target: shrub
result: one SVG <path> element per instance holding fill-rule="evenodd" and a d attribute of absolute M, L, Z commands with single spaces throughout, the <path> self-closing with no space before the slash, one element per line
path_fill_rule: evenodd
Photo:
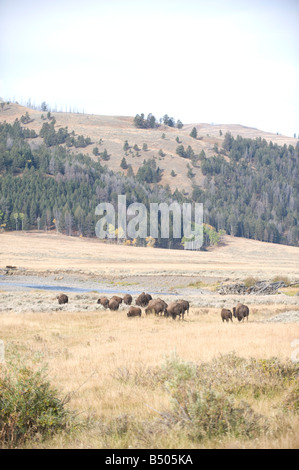
<path fill-rule="evenodd" d="M 282 403 L 282 407 L 283 411 L 287 412 L 288 411 L 292 413 L 299 413 L 299 383 L 295 383 L 290 389 L 287 393 Z"/>
<path fill-rule="evenodd" d="M 250 287 L 254 286 L 254 285 L 260 280 L 251 276 L 249 277 L 244 280 L 244 284 L 247 288 Z"/>
<path fill-rule="evenodd" d="M 187 429 L 189 436 L 196 441 L 205 438 L 217 437 L 229 434 L 236 437 L 254 437 L 267 428 L 267 421 L 263 416 L 255 413 L 249 404 L 244 401 L 237 402 L 230 393 L 225 392 L 223 385 L 223 377 L 215 379 L 217 371 L 212 371 L 214 363 L 198 365 L 186 362 L 174 357 L 167 360 L 163 372 L 166 388 L 171 395 L 172 409 L 171 420 Z M 245 361 L 233 355 L 228 355 L 224 358 L 239 368 Z M 209 381 L 210 373 L 215 377 Z M 219 358 L 216 365 L 220 366 Z"/>
<path fill-rule="evenodd" d="M 199 389 L 193 386 L 183 390 L 185 392 L 176 396 L 174 410 L 177 421 L 187 426 L 191 438 L 198 440 L 229 434 L 236 437 L 240 436 L 245 437 L 253 437 L 259 434 L 262 428 L 261 423 L 261 417 L 254 412 L 248 403 L 242 401 L 238 406 L 232 398 L 225 395 L 225 394 L 208 389 Z"/>
<path fill-rule="evenodd" d="M 286 276 L 279 275 L 275 276 L 272 280 L 272 282 L 277 282 L 281 281 L 285 283 L 285 284 L 287 287 L 290 283 L 290 279 Z"/>
<path fill-rule="evenodd" d="M 0 445 L 3 447 L 14 447 L 23 443 L 29 438 L 33 437 L 37 434 L 43 438 L 47 437 L 55 432 L 66 428 L 70 414 L 65 407 L 67 400 L 60 398 L 58 392 L 49 382 L 46 378 L 45 370 L 40 368 L 36 370 L 31 366 L 21 365 L 19 361 L 14 361 L 3 366 L 0 372 Z"/>

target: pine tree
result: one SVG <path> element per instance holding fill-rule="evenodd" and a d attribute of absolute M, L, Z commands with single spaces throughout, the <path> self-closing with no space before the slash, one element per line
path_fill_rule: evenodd
<path fill-rule="evenodd" d="M 196 139 L 197 137 L 197 131 L 196 127 L 193 127 L 193 128 L 189 135 L 191 135 L 189 136 Z"/>

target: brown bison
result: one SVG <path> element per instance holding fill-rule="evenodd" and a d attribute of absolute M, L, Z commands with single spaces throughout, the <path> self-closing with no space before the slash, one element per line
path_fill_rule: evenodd
<path fill-rule="evenodd" d="M 109 299 L 106 297 L 102 297 L 98 299 L 97 303 L 101 305 L 105 308 L 108 308 L 109 303 Z"/>
<path fill-rule="evenodd" d="M 165 311 L 167 307 L 167 303 L 161 299 L 159 297 L 158 299 L 154 299 L 150 300 L 146 309 L 145 310 L 145 314 L 154 313 L 157 315 L 161 314 L 159 313 L 164 313 L 165 315 Z"/>
<path fill-rule="evenodd" d="M 127 314 L 128 317 L 133 317 L 137 316 L 141 317 L 141 308 L 137 307 L 131 306 Z"/>
<path fill-rule="evenodd" d="M 184 306 L 184 314 L 187 310 L 187 314 L 189 314 L 189 310 L 190 306 L 189 302 L 185 300 L 178 300 L 177 303 L 179 302 L 180 303 Z"/>
<path fill-rule="evenodd" d="M 123 299 L 121 297 L 114 295 L 116 296 L 114 296 L 109 300 L 116 300 L 120 305 L 123 301 Z"/>
<path fill-rule="evenodd" d="M 233 316 L 238 319 L 239 322 L 244 320 L 246 317 L 248 322 L 249 310 L 248 306 L 244 305 L 245 304 L 238 303 L 236 307 L 233 307 Z"/>
<path fill-rule="evenodd" d="M 109 300 L 108 308 L 113 311 L 115 311 L 119 309 L 119 307 L 120 303 L 115 299 L 114 300 L 113 298 Z"/>
<path fill-rule="evenodd" d="M 131 295 L 130 294 L 126 294 L 123 299 L 124 303 L 127 305 L 131 305 L 133 299 Z"/>
<path fill-rule="evenodd" d="M 141 307 L 146 307 L 148 304 L 151 299 L 152 301 L 152 298 L 150 294 L 145 294 L 143 291 L 137 298 L 135 304 Z"/>
<path fill-rule="evenodd" d="M 183 320 L 184 318 L 185 309 L 184 305 L 179 302 L 171 302 L 167 307 L 165 311 L 165 316 L 171 316 L 175 321 L 177 315 L 178 316 Z"/>
<path fill-rule="evenodd" d="M 221 316 L 223 323 L 224 321 L 229 322 L 230 319 L 233 323 L 232 314 L 231 310 L 230 310 L 223 308 L 221 311 Z"/>
<path fill-rule="evenodd" d="M 61 294 L 57 296 L 58 302 L 60 304 L 64 304 L 68 303 L 68 296 L 64 294 Z"/>

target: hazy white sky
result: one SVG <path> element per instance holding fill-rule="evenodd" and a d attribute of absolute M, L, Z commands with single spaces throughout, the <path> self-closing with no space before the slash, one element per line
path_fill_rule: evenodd
<path fill-rule="evenodd" d="M 215 122 L 241 124 L 292 136 L 299 131 L 299 0 L 43 0 L 0 0 L 0 97 L 26 102 L 30 99 L 36 104 L 46 101 L 50 106 L 65 110 L 66 106 L 97 114 L 134 116 L 138 113 L 152 113 L 158 118 L 166 114 L 185 123 Z"/>

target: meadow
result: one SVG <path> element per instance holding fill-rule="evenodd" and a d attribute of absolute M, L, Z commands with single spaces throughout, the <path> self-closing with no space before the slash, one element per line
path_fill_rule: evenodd
<path fill-rule="evenodd" d="M 299 310 L 295 292 L 299 266 L 296 248 L 227 237 L 223 246 L 208 252 L 192 253 L 104 244 L 94 240 L 77 239 L 54 234 L 5 233 L 0 235 L 1 267 L 4 273 L 7 265 L 15 265 L 17 272 L 8 277 L 12 280 L 21 273 L 23 277 L 33 275 L 43 283 L 51 275 L 64 284 L 75 275 L 86 285 L 91 281 L 99 283 L 99 289 L 82 294 L 70 292 L 68 305 L 58 306 L 55 292 L 6 287 L 4 281 L 0 287 L 1 304 L 0 323 L 1 338 L 5 346 L 5 360 L 1 365 L 1 376 L 19 377 L 18 386 L 24 385 L 24 369 L 28 377 L 44 368 L 47 380 L 55 388 L 65 407 L 71 414 L 63 428 L 46 436 L 41 432 L 35 432 L 27 438 L 18 442 L 2 439 L 2 447 L 49 448 L 179 449 L 188 448 L 298 448 L 298 364 L 294 359 L 294 340 L 299 338 L 298 322 L 269 322 L 278 313 Z M 189 298 L 191 305 L 189 314 L 182 320 L 142 314 L 140 318 L 128 318 L 126 305 L 114 313 L 97 305 L 101 285 L 105 280 L 117 294 L 119 289 L 141 291 L 146 287 L 151 291 L 159 285 L 169 296 L 172 288 L 179 295 Z M 214 289 L 216 281 L 224 283 L 244 279 L 250 275 L 264 279 L 272 279 L 278 274 L 294 281 L 291 295 L 282 294 L 270 296 L 220 296 Z M 250 306 L 249 322 L 221 323 L 220 305 L 232 306 L 239 299 Z M 195 287 L 210 284 L 214 288 L 205 296 Z"/>

